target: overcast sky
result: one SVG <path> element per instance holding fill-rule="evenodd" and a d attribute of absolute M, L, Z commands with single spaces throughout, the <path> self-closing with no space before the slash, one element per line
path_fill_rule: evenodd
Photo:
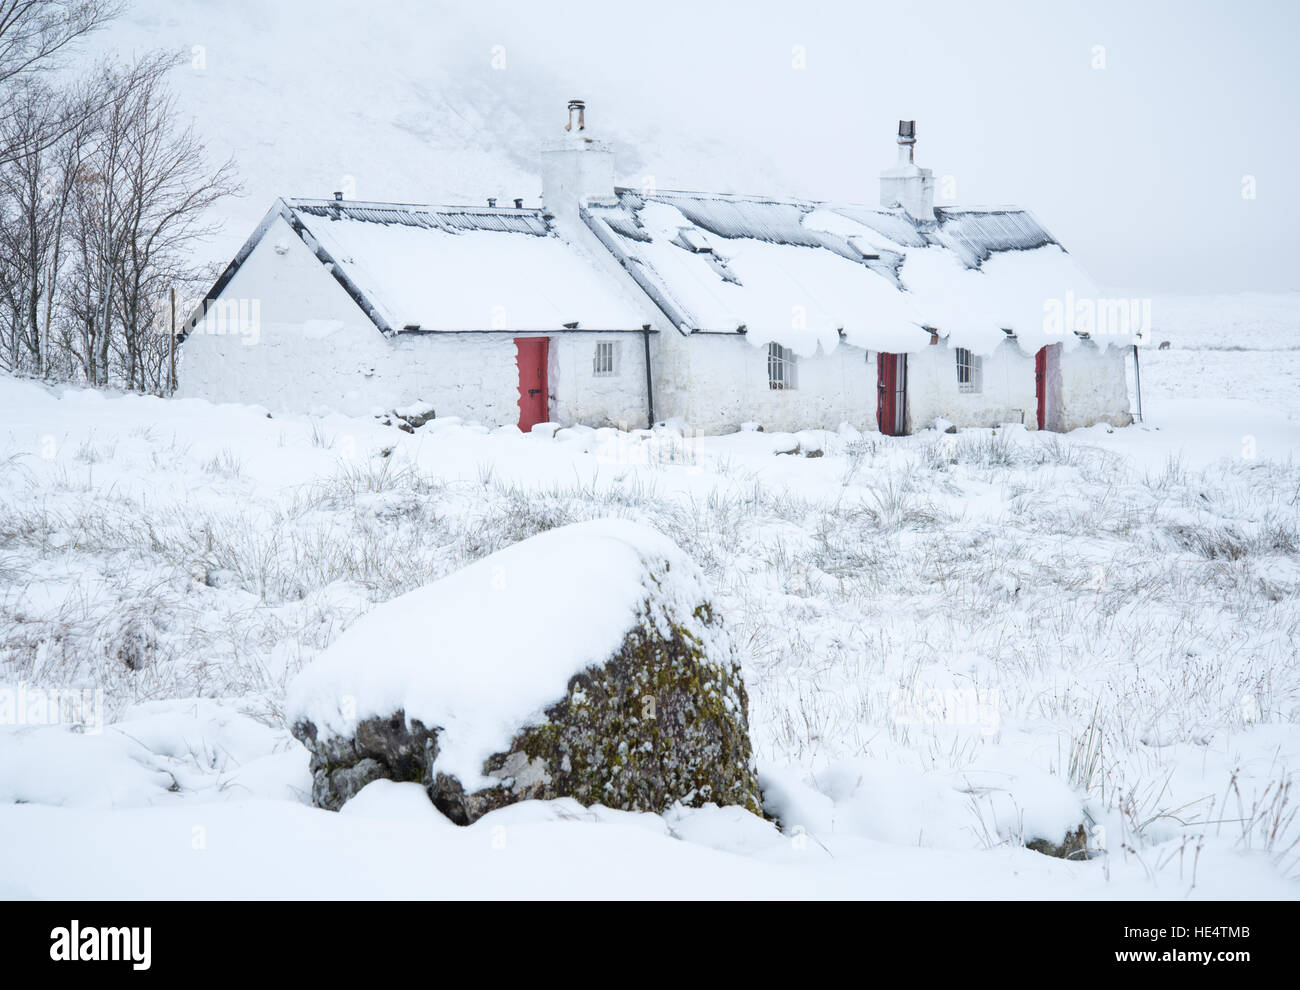
<path fill-rule="evenodd" d="M 471 2 L 300 0 L 136 0 L 133 11 L 98 43 L 104 47 L 203 46 L 202 69 L 180 71 L 176 86 L 215 150 L 235 152 L 250 194 L 227 209 L 230 230 L 218 250 L 239 243 L 276 195 L 329 195 L 344 174 L 357 178 L 361 198 L 457 202 L 536 194 L 536 144 L 561 126 L 568 97 L 588 100 L 592 130 L 615 141 L 621 180 L 676 187 L 876 202 L 878 172 L 893 162 L 898 119 L 917 119 L 917 162 L 946 177 L 960 204 L 1013 203 L 1029 207 L 1103 285 L 1140 291 L 1300 290 L 1296 184 L 1300 120 L 1300 2 L 1089 2 L 1072 9 L 1045 2 L 930 2 L 919 4 L 801 0 L 713 3 L 702 0 L 617 4 L 604 0 L 475 0 Z"/>
<path fill-rule="evenodd" d="M 623 25 L 610 24 L 611 6 L 603 3 L 523 4 L 494 0 L 482 17 L 489 35 L 500 34 L 514 63 L 549 62 L 556 84 L 537 93 L 553 103 L 563 96 L 583 96 L 593 102 L 593 119 L 633 135 L 643 118 L 663 144 L 680 135 L 690 146 L 711 130 L 739 157 L 757 156 L 770 162 L 778 182 L 805 196 L 873 200 L 879 168 L 891 163 L 898 118 L 918 120 L 917 162 L 955 180 L 957 202 L 1026 205 L 1105 284 L 1169 290 L 1300 289 L 1298 170 L 1300 159 L 1300 6 L 1299 2 L 1091 2 L 1076 5 L 1036 2 L 825 3 L 814 0 L 712 5 L 701 2 L 633 5 L 646 19 Z M 673 181 L 690 182 L 690 160 L 673 167 Z M 719 161 L 708 161 L 708 179 L 718 181 Z"/>

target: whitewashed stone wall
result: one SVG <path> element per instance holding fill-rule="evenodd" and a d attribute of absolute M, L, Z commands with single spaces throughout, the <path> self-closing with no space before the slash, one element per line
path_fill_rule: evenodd
<path fill-rule="evenodd" d="M 385 340 L 283 219 L 276 219 L 258 246 L 223 291 L 221 304 L 244 312 L 249 324 L 233 328 L 223 317 L 213 317 L 187 338 L 178 351 L 178 395 L 203 397 L 214 401 L 258 404 L 277 410 L 311 411 L 329 407 L 358 414 L 381 402 L 387 386 L 377 375 L 386 367 L 388 356 Z"/>
<path fill-rule="evenodd" d="M 548 372 L 551 395 L 551 418 L 566 425 L 576 423 L 595 427 L 612 426 L 627 428 L 642 428 L 648 425 L 648 407 L 646 399 L 645 342 L 641 333 L 605 333 L 592 331 L 551 335 Z M 595 376 L 594 361 L 597 342 L 612 342 L 615 350 L 615 373 L 610 376 Z"/>
<path fill-rule="evenodd" d="M 1060 357 L 1061 430 L 1066 431 L 1103 422 L 1116 426 L 1126 426 L 1133 422 L 1130 406 L 1127 379 L 1128 365 L 1132 360 L 1130 347 L 1099 345 L 1093 341 L 1086 341 Z"/>
<path fill-rule="evenodd" d="M 767 346 L 755 346 L 742 336 L 697 334 L 686 337 L 671 331 L 661 334 L 661 354 L 657 368 L 657 414 L 660 418 L 679 417 L 703 433 L 733 432 L 745 421 L 758 421 L 768 430 L 833 429 L 845 421 L 861 429 L 874 429 L 876 374 L 863 349 L 842 345 L 828 354 L 822 352 L 795 360 L 795 388 L 775 390 L 769 387 Z"/>
<path fill-rule="evenodd" d="M 400 334 L 390 340 L 380 333 L 283 220 L 277 220 L 225 289 L 221 299 L 232 314 L 243 313 L 243 321 L 214 318 L 182 344 L 178 359 L 179 395 L 259 405 L 278 411 L 361 414 L 422 401 L 433 403 L 438 416 L 457 416 L 495 426 L 518 422 L 518 372 L 513 332 L 458 334 Z M 640 333 L 605 334 L 579 331 L 550 334 L 549 373 L 551 417 L 565 423 L 643 427 L 646 423 L 644 340 Z M 596 340 L 616 342 L 616 375 L 597 378 L 593 364 Z"/>
<path fill-rule="evenodd" d="M 956 348 L 941 340 L 939 344 L 926 347 L 908 355 L 908 431 L 913 432 L 932 427 L 936 419 L 941 418 L 957 425 L 986 427 L 1009 423 L 1022 423 L 1029 429 L 1037 429 L 1034 357 L 1023 353 L 1013 340 L 1004 341 L 992 354 L 982 356 L 978 392 L 961 392 L 958 378 Z"/>

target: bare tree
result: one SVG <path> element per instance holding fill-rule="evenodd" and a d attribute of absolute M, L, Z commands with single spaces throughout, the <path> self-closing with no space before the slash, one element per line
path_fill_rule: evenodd
<path fill-rule="evenodd" d="M 91 115 L 80 116 L 75 127 L 64 133 L 60 141 L 45 152 L 49 164 L 44 182 L 50 183 L 46 189 L 49 227 L 48 276 L 45 281 L 41 328 L 42 354 L 39 374 L 47 377 L 51 372 L 50 361 L 59 353 L 53 342 L 55 309 L 59 296 L 59 285 L 69 251 L 64 239 L 69 225 L 69 213 L 75 188 L 84 178 L 83 164 L 95 132 L 95 121 Z M 97 80 L 92 80 L 75 90 L 68 98 L 83 106 L 99 104 L 102 87 Z M 66 366 L 66 354 L 62 363 Z"/>
<path fill-rule="evenodd" d="M 205 219 L 213 202 L 238 190 L 232 161 L 208 169 L 207 152 L 194 128 L 182 122 L 165 80 L 179 56 L 159 51 L 126 66 L 105 65 L 87 84 L 61 95 L 63 100 L 97 108 L 53 145 L 44 141 L 50 116 L 60 117 L 59 96 L 38 80 L 22 83 L 23 101 L 0 128 L 0 139 L 14 149 L 13 158 L 0 164 L 0 366 L 23 373 L 66 375 L 71 367 L 91 385 L 116 385 L 143 391 L 165 391 L 172 386 L 166 360 L 171 344 L 165 301 L 174 287 L 186 298 L 204 274 L 194 263 L 194 243 L 211 229 Z"/>
<path fill-rule="evenodd" d="M 163 301 L 171 287 L 187 289 L 199 274 L 191 260 L 191 244 L 213 231 L 205 219 L 213 202 L 238 191 L 233 161 L 228 160 L 212 171 L 205 166 L 205 148 L 192 126 L 181 126 L 173 97 L 166 88 L 162 73 L 171 64 L 167 59 L 144 64 L 125 95 L 120 162 L 123 180 L 119 199 L 125 248 L 114 276 L 126 383 L 141 390 L 158 389 L 157 369 L 168 342 L 163 321 Z"/>
<path fill-rule="evenodd" d="M 123 10 L 123 0 L 0 0 L 0 125 L 6 124 L 11 116 L 21 114 L 21 102 L 15 102 L 13 95 L 31 82 L 61 65 L 76 42 L 103 26 Z M 48 113 L 38 141 L 40 149 L 49 147 L 80 126 L 97 107 L 92 103 L 60 100 Z M 0 139 L 0 163 L 8 162 L 17 154 L 25 154 L 31 145 L 14 146 Z"/>
<path fill-rule="evenodd" d="M 158 52 L 125 67 L 103 66 L 86 82 L 70 85 L 61 71 L 78 42 L 119 14 L 125 0 L 0 0 L 0 368 L 39 375 L 65 375 L 75 369 L 87 382 L 157 390 L 165 388 L 162 357 L 170 340 L 154 332 L 161 316 L 159 302 L 174 285 L 186 292 L 196 274 L 191 258 L 193 240 L 206 232 L 203 216 L 216 199 L 236 190 L 230 161 L 208 171 L 203 145 L 192 128 L 181 126 L 163 79 L 178 57 Z"/>
<path fill-rule="evenodd" d="M 213 202 L 238 190 L 231 160 L 209 169 L 205 147 L 192 126 L 181 121 L 165 78 L 180 56 L 159 51 L 126 66 L 105 65 L 78 88 L 55 91 L 36 78 L 12 89 L 20 97 L 0 124 L 0 140 L 15 153 L 0 165 L 0 368 L 63 378 L 71 373 L 91 384 L 163 392 L 172 386 L 166 360 L 170 343 L 165 301 L 173 288 L 188 296 L 202 275 L 193 261 L 195 241 L 211 231 L 205 219 Z M 51 120 L 66 120 L 61 103 L 95 108 L 52 144 L 46 140 Z"/>
<path fill-rule="evenodd" d="M 53 145 L 46 144 L 50 122 L 62 118 L 67 102 L 87 100 L 83 86 L 71 91 L 57 91 L 38 79 L 28 79 L 11 93 L 9 112 L 0 125 L 0 139 L 16 153 L 0 167 L 0 242 L 4 273 L 0 277 L 0 298 L 5 314 L 0 339 L 6 366 L 42 373 L 58 275 L 64 259 L 63 234 L 69 195 L 68 177 L 75 175 L 91 129 L 88 118 Z"/>
<path fill-rule="evenodd" d="M 63 257 L 61 250 L 67 191 L 60 195 L 58 176 L 60 155 L 83 144 L 87 123 L 101 106 L 105 88 L 97 85 L 57 85 L 50 72 L 60 67 L 75 43 L 120 12 L 121 0 L 0 0 L 0 365 L 15 370 L 45 374 L 57 276 Z"/>
<path fill-rule="evenodd" d="M 57 98 L 50 88 L 33 79 L 11 92 L 9 109 L 0 125 L 0 139 L 17 152 L 0 170 L 0 199 L 5 215 L 0 222 L 0 254 L 3 258 L 4 274 L 0 279 L 0 296 L 4 305 L 3 360 L 7 368 L 41 371 L 40 303 L 50 276 L 51 216 L 49 191 L 53 182 L 50 160 L 42 152 L 50 116 L 50 108 Z"/>

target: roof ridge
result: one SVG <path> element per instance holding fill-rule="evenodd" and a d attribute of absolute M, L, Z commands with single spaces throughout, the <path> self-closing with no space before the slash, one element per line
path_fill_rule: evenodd
<path fill-rule="evenodd" d="M 510 207 L 462 204 L 409 203 L 393 201 L 342 200 L 329 198 L 295 197 L 283 197 L 284 202 L 292 208 L 302 206 L 319 206 L 342 209 L 388 209 L 429 212 L 476 213 L 487 215 L 540 215 L 544 213 L 544 207 Z"/>
<path fill-rule="evenodd" d="M 671 189 L 658 188 L 648 193 L 634 187 L 616 186 L 615 193 L 629 193 L 642 198 L 677 197 L 706 198 L 723 201 L 765 203 L 818 208 L 866 210 L 888 215 L 905 215 L 901 208 L 892 208 L 870 203 L 833 199 L 817 199 L 753 193 L 734 193 L 703 190 Z M 950 213 L 1030 213 L 1028 208 L 1015 203 L 994 204 L 937 204 L 934 210 Z"/>

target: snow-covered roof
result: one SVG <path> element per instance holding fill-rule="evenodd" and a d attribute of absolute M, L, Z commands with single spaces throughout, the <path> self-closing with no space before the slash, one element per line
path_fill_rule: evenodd
<path fill-rule="evenodd" d="M 806 356 L 844 342 L 872 350 L 911 351 L 928 343 L 931 330 L 981 354 L 991 352 L 1012 332 L 1027 351 L 1055 341 L 1074 347 L 1076 336 L 1045 326 L 1045 305 L 1097 298 L 1096 290 L 1074 261 L 1029 212 L 1015 207 L 936 208 L 934 221 L 917 221 L 904 211 L 861 205 L 705 193 L 619 189 L 612 200 L 582 207 L 583 220 L 644 294 L 598 267 L 598 260 L 560 233 L 545 210 L 302 199 L 280 199 L 207 296 L 214 300 L 278 216 L 288 223 L 381 331 L 386 333 L 479 331 L 638 330 L 662 314 L 681 332 L 743 333 L 755 346 L 775 341 Z"/>
<path fill-rule="evenodd" d="M 649 195 L 620 188 L 616 204 L 590 204 L 583 213 L 588 225 L 675 325 L 685 332 L 744 332 L 755 345 L 776 341 L 804 355 L 834 348 L 841 339 L 865 348 L 905 351 L 924 345 L 931 327 L 961 346 L 988 353 L 1013 332 L 1027 350 L 1058 341 L 1071 347 L 1076 341 L 1044 330 L 1044 305 L 1050 300 L 1096 297 L 1090 280 L 1031 214 L 1015 207 L 935 209 L 935 221 L 918 222 L 903 211 L 857 205 L 663 190 Z"/>
<path fill-rule="evenodd" d="M 600 271 L 592 259 L 557 234 L 548 216 L 536 209 L 418 205 L 319 199 L 279 199 L 207 295 L 204 305 L 217 298 L 278 217 L 286 221 L 369 318 L 385 333 L 478 331 L 639 330 L 652 321 L 654 306 Z M 202 305 L 187 321 L 187 328 L 204 313 Z"/>
<path fill-rule="evenodd" d="M 394 330 L 453 331 L 504 329 L 530 332 L 562 329 L 634 330 L 648 323 L 648 308 L 599 271 L 590 259 L 558 235 L 541 210 L 411 205 L 329 200 L 283 200 L 309 246 L 357 289 L 378 325 Z"/>

